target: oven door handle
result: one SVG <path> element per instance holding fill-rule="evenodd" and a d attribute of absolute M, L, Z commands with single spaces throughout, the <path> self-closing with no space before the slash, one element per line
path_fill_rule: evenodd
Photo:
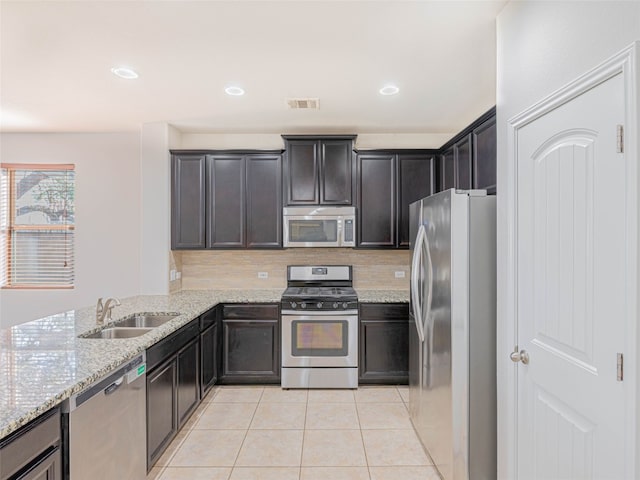
<path fill-rule="evenodd" d="M 283 316 L 292 317 L 300 317 L 298 318 L 321 316 L 328 317 L 339 320 L 342 317 L 358 315 L 358 310 L 354 309 L 352 310 L 318 311 L 314 311 L 286 310 L 282 310 L 281 313 Z"/>

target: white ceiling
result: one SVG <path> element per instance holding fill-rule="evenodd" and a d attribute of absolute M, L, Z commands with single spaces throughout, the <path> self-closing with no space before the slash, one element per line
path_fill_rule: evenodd
<path fill-rule="evenodd" d="M 506 1 L 244 1 L 1 1 L 0 6 L 0 128 L 6 132 L 93 132 L 138 130 L 143 122 L 168 122 L 184 132 L 241 133 L 454 133 L 495 104 L 495 18 Z M 320 97 L 320 111 L 286 110 L 285 97 Z M 136 80 L 124 80 L 111 75 L 110 68 L 121 65 L 132 66 L 141 76 Z M 387 82 L 401 87 L 399 95 L 384 97 L 377 92 Z M 230 84 L 243 86 L 247 93 L 241 97 L 228 97 L 223 89 Z"/>

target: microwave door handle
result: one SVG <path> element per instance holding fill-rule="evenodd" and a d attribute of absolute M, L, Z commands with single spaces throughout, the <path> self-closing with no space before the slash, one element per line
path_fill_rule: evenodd
<path fill-rule="evenodd" d="M 338 218 L 336 221 L 337 225 L 337 237 L 336 242 L 338 247 L 342 247 L 344 243 L 343 240 L 343 230 L 342 219 Z"/>
<path fill-rule="evenodd" d="M 422 316 L 422 300 L 420 297 L 420 290 L 419 286 L 420 278 L 420 268 L 422 260 L 422 243 L 425 232 L 424 226 L 421 225 L 418 232 L 412 261 L 411 274 L 411 297 L 413 308 L 414 319 L 421 344 L 425 339 Z"/>

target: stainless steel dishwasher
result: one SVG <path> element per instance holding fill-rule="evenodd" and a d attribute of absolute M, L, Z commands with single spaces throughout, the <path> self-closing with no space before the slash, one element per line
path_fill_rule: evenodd
<path fill-rule="evenodd" d="M 70 480 L 111 480 L 115 479 L 142 480 L 146 479 L 146 354 L 142 353 L 113 372 L 64 402 L 66 431 L 65 470 Z"/>

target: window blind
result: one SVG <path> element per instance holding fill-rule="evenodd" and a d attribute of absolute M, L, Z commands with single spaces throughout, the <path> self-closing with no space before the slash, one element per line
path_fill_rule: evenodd
<path fill-rule="evenodd" d="M 2 181 L 0 194 L 3 200 L 0 215 L 2 230 L 0 237 L 0 246 L 4 254 L 0 266 L 2 270 L 1 282 L 4 288 L 72 288 L 74 283 L 75 175 L 73 165 L 14 165 L 2 164 Z"/>

